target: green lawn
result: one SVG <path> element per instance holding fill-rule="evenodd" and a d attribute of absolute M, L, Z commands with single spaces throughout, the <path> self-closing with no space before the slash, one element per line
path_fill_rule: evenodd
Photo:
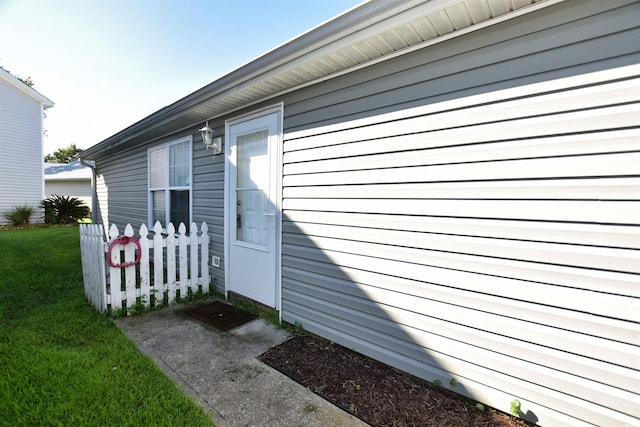
<path fill-rule="evenodd" d="M 0 231 L 0 425 L 23 426 L 212 426 L 210 418 L 159 370 L 150 359 L 138 352 L 135 346 L 108 318 L 101 315 L 88 305 L 84 296 L 77 227 Z"/>

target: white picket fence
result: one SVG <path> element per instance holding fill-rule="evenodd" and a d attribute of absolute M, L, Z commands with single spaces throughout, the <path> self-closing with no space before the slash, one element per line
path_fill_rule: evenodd
<path fill-rule="evenodd" d="M 146 225 L 141 224 L 137 238 L 132 227 L 129 223 L 121 236 L 118 227 L 111 225 L 107 241 L 101 224 L 80 224 L 80 238 L 83 274 L 85 293 L 90 303 L 100 312 L 120 312 L 128 315 L 135 311 L 167 304 L 174 304 L 178 298 L 185 298 L 191 293 L 209 293 L 210 279 L 208 262 L 209 238 L 207 224 L 203 222 L 199 232 L 196 224 L 192 222 L 188 236 L 185 224 L 180 223 L 177 233 L 173 224 L 169 224 L 165 233 L 160 223 L 157 221 L 150 233 Z M 141 252 L 137 253 L 137 245 L 132 242 L 125 244 L 114 244 L 109 254 L 110 243 L 122 236 L 133 237 L 139 241 Z M 133 264 L 139 255 L 139 263 Z M 109 265 L 109 255 L 113 266 Z"/>

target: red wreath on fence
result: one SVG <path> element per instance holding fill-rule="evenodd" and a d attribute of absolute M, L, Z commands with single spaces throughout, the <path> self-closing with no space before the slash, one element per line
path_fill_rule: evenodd
<path fill-rule="evenodd" d="M 142 251 L 141 244 L 136 238 L 132 237 L 124 236 L 115 238 L 109 245 L 108 250 L 108 263 L 110 267 L 120 268 L 135 265 L 139 263 L 141 259 Z M 136 244 L 138 250 L 137 255 L 135 260 L 131 262 L 127 262 L 120 264 L 114 264 L 112 257 L 112 252 L 114 247 L 119 244 L 126 245 L 130 243 Z"/>

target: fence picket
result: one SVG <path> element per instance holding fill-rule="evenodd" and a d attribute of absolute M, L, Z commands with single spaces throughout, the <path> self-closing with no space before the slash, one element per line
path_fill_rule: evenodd
<path fill-rule="evenodd" d="M 136 302 L 137 298 L 136 291 L 137 291 L 136 278 L 136 265 L 125 266 L 124 270 L 125 294 L 126 298 L 126 307 L 129 312 Z M 124 262 L 127 263 L 134 262 L 136 258 L 135 249 L 135 245 L 131 244 L 126 245 L 118 245 L 117 250 L 123 250 L 124 254 Z M 124 231 L 124 236 L 132 238 L 134 233 L 131 225 L 127 224 Z"/>
<path fill-rule="evenodd" d="M 168 291 L 168 304 L 170 305 L 175 303 L 176 299 L 176 293 L 178 286 L 176 275 L 176 243 L 175 234 L 176 234 L 174 225 L 170 223 L 167 228 L 166 246 L 167 260 L 167 280 L 166 280 Z"/>
<path fill-rule="evenodd" d="M 209 293 L 209 286 L 210 280 L 208 260 L 209 258 L 209 241 L 208 228 L 206 223 L 201 224 L 200 247 L 200 253 L 201 269 L 200 274 L 200 284 L 202 288 L 202 293 Z"/>
<path fill-rule="evenodd" d="M 187 296 L 188 274 L 187 265 L 188 265 L 187 261 L 188 257 L 187 249 L 186 226 L 181 222 L 178 228 L 179 238 L 179 272 L 180 294 L 180 298 L 184 298 Z"/>
<path fill-rule="evenodd" d="M 194 292 L 198 291 L 199 287 L 198 279 L 199 275 L 198 269 L 199 265 L 198 238 L 198 228 L 195 222 L 192 222 L 190 226 L 189 243 L 190 266 L 189 275 L 189 286 Z"/>
<path fill-rule="evenodd" d="M 105 235 L 102 225 L 100 225 L 94 229 L 94 233 L 93 240 L 95 243 L 93 255 L 95 256 L 95 260 L 88 260 L 94 270 L 94 273 L 96 277 L 96 281 L 94 287 L 100 295 L 100 304 L 103 309 L 101 311 L 107 310 L 107 304 L 108 298 L 107 291 L 108 279 L 105 273 L 106 269 L 106 262 L 105 255 L 106 249 L 106 244 L 103 239 Z"/>
<path fill-rule="evenodd" d="M 142 250 L 141 254 L 139 271 L 140 277 L 140 291 L 141 301 L 147 309 L 151 306 L 151 293 L 149 271 L 149 250 L 148 229 L 146 225 L 142 224 L 139 230 L 141 250 Z"/>
<path fill-rule="evenodd" d="M 154 234 L 152 242 L 153 242 L 153 260 L 154 272 L 153 289 L 155 289 L 155 294 L 159 301 L 164 301 L 164 290 L 163 282 L 164 284 L 163 264 L 163 255 L 162 226 L 160 222 L 156 221 L 153 230 Z"/>
<path fill-rule="evenodd" d="M 90 303 L 100 312 L 107 309 L 106 278 L 103 273 L 105 268 L 104 255 L 103 226 L 98 224 L 80 224 L 80 235 L 81 257 L 83 272 L 83 278 L 85 294 Z"/>
<path fill-rule="evenodd" d="M 109 266 L 109 272 L 110 286 L 111 306 L 121 310 L 122 307 L 121 273 L 119 268 Z M 115 250 L 108 254 L 107 254 L 112 264 L 116 265 L 121 263 L 120 251 Z M 117 238 L 119 234 L 118 227 L 113 223 L 109 230 L 109 242 Z"/>
<path fill-rule="evenodd" d="M 209 239 L 207 223 L 203 223 L 199 234 L 197 223 L 190 224 L 190 235 L 186 236 L 186 226 L 181 223 L 176 235 L 174 225 L 168 224 L 166 240 L 160 222 L 155 222 L 152 237 L 146 225 L 142 224 L 139 229 L 140 257 L 140 267 L 134 265 L 119 267 L 122 263 L 134 262 L 136 258 L 137 245 L 116 243 L 109 254 L 109 243 L 120 236 L 118 228 L 115 224 L 109 228 L 108 239 L 105 243 L 103 226 L 95 224 L 84 224 L 80 226 L 80 239 L 85 295 L 90 302 L 99 312 L 121 310 L 126 300 L 126 315 L 130 314 L 139 296 L 146 307 L 156 307 L 163 304 L 165 291 L 169 291 L 169 305 L 175 302 L 177 289 L 180 289 L 180 298 L 186 298 L 190 292 L 209 292 L 210 282 L 208 261 Z M 124 230 L 124 236 L 135 238 L 132 226 L 128 224 Z M 149 251 L 153 247 L 153 281 L 150 273 L 151 257 Z M 111 256 L 110 262 L 114 265 L 107 268 L 104 260 Z M 167 270 L 167 281 L 163 280 L 165 266 Z M 166 265 L 164 255 L 164 247 L 167 248 Z M 155 295 L 152 302 L 151 294 Z"/>

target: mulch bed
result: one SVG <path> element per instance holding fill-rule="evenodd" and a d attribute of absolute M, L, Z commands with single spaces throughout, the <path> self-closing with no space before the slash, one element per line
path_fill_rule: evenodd
<path fill-rule="evenodd" d="M 373 426 L 432 426 L 442 427 L 481 426 L 499 426 L 522 427 L 528 424 L 507 414 L 488 407 L 481 411 L 472 400 L 407 374 L 333 343 L 311 336 L 295 336 L 282 344 L 267 351 L 259 358 L 265 363 L 281 372 L 342 409 L 349 412 Z"/>

